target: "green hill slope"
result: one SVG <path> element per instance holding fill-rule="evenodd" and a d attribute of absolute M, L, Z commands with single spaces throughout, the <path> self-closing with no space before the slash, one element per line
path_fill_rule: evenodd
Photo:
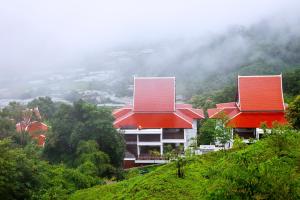
<path fill-rule="evenodd" d="M 225 152 L 218 152 L 207 154 L 203 156 L 194 156 L 187 160 L 187 164 L 185 168 L 185 178 L 178 178 L 176 175 L 176 165 L 172 163 L 159 167 L 155 170 L 145 175 L 132 178 L 115 184 L 100 186 L 78 191 L 69 198 L 73 200 L 84 199 L 300 199 L 300 172 L 299 168 L 300 164 L 300 132 L 289 130 L 276 130 L 267 138 L 247 147 L 232 150 Z"/>

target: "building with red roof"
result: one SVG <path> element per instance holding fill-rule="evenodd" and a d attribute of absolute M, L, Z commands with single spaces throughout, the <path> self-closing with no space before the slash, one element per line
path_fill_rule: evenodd
<path fill-rule="evenodd" d="M 258 139 L 262 136 L 263 132 L 260 128 L 263 123 L 269 128 L 272 128 L 274 123 L 283 124 L 283 125 L 287 123 L 285 116 L 285 106 L 282 87 L 282 75 L 269 75 L 267 76 L 238 76 L 238 81 L 237 98 L 235 102 L 216 104 L 216 108 L 208 109 L 209 118 L 219 118 L 223 115 L 227 116 L 228 120 L 226 126 L 233 128 L 233 134 L 237 134 L 245 139 L 254 138 Z"/>
<path fill-rule="evenodd" d="M 139 165 L 154 163 L 160 163 L 165 162 L 162 157 L 164 150 L 170 147 L 177 148 L 180 146 L 187 148 L 191 142 L 191 138 L 196 137 L 197 131 L 197 121 L 204 118 L 203 109 L 195 109 L 189 104 L 182 104 L 176 103 L 176 98 L 175 77 L 135 77 L 134 81 L 133 104 L 118 109 L 113 112 L 113 116 L 115 117 L 114 125 L 122 134 L 123 132 L 126 143 L 126 152 L 124 160 L 124 167 L 127 168 Z"/>
<path fill-rule="evenodd" d="M 27 109 L 23 111 L 23 121 L 20 122 L 16 124 L 16 131 L 19 133 L 25 133 L 30 135 L 31 137 L 32 138 L 37 140 L 37 144 L 42 147 L 44 146 L 46 139 L 45 133 L 48 131 L 49 127 L 45 124 L 41 122 L 41 116 L 37 107 L 32 109 Z M 31 118 L 34 113 L 35 117 L 40 121 L 31 121 Z"/>

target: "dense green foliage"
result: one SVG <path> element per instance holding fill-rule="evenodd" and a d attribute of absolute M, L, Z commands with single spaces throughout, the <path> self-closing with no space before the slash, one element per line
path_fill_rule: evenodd
<path fill-rule="evenodd" d="M 176 174 L 177 172 L 176 163 L 172 163 L 159 167 L 155 170 L 147 174 L 134 177 L 116 184 L 101 186 L 79 191 L 72 195 L 70 199 L 158 199 L 300 199 L 300 173 L 298 169 L 300 154 L 300 133 L 289 129 L 277 129 L 264 139 L 249 146 L 239 146 L 226 153 L 222 151 L 211 153 L 201 156 L 194 156 L 189 158 L 185 167 L 185 178 L 178 178 Z"/>
<path fill-rule="evenodd" d="M 15 102 L 10 102 L 9 105 L 2 109 L 1 116 L 6 117 L 6 118 L 14 120 L 16 122 L 18 122 L 22 120 L 22 112 L 25 108 L 25 106 L 20 104 L 21 103 Z"/>
<path fill-rule="evenodd" d="M 15 135 L 15 125 L 14 121 L 10 120 L 8 117 L 2 116 L 1 115 L 1 111 L 0 113 L 0 139 L 2 139 L 10 136 Z"/>
<path fill-rule="evenodd" d="M 27 107 L 31 108 L 38 107 L 39 110 L 41 114 L 42 118 L 47 120 L 52 118 L 55 112 L 57 106 L 56 105 L 52 100 L 50 97 L 40 97 L 36 99 L 35 99 L 28 103 Z"/>
<path fill-rule="evenodd" d="M 78 170 L 66 168 L 64 165 L 50 165 L 46 162 L 41 160 L 39 156 L 41 153 L 41 149 L 33 144 L 26 145 L 26 148 L 20 148 L 9 140 L 8 139 L 0 140 L 0 193 L 1 199 L 66 199 L 67 195 L 76 190 L 90 187 L 94 185 L 103 183 L 100 179 L 80 173 Z"/>
<path fill-rule="evenodd" d="M 289 71 L 283 74 L 283 89 L 285 93 L 289 96 L 294 96 L 299 95 L 300 91 L 300 69 L 295 69 L 297 70 Z"/>
<path fill-rule="evenodd" d="M 32 101 L 27 105 L 23 105 L 13 102 L 0 111 L 0 195 L 1 199 L 66 199 L 69 194 L 79 189 L 87 188 L 104 183 L 103 178 L 105 177 L 110 178 L 115 175 L 118 179 L 122 178 L 123 171 L 119 169 L 123 156 L 124 147 L 123 139 L 119 133 L 114 129 L 112 124 L 113 120 L 110 109 L 104 108 L 100 108 L 94 105 L 81 101 L 75 102 L 73 106 L 59 103 L 54 103 L 49 97 L 42 97 Z M 45 148 L 38 147 L 27 132 L 17 133 L 15 129 L 15 124 L 22 120 L 22 111 L 26 108 L 32 108 L 37 106 L 42 114 L 42 120 L 47 119 L 47 124 L 50 125 L 50 131 L 47 132 L 47 139 Z"/>
<path fill-rule="evenodd" d="M 52 131 L 48 136 L 45 148 L 45 154 L 46 158 L 53 162 L 59 162 L 63 161 L 71 165 L 73 165 L 78 154 L 76 154 L 77 148 L 81 141 L 85 141 L 92 140 L 97 142 L 97 149 L 108 155 L 112 165 L 119 167 L 122 161 L 124 152 L 124 144 L 122 136 L 114 129 L 112 122 L 113 122 L 113 118 L 111 114 L 111 110 L 106 108 L 100 108 L 95 105 L 87 103 L 82 101 L 74 102 L 74 105 L 60 105 L 53 117 L 51 121 Z"/>
<path fill-rule="evenodd" d="M 197 139 L 198 144 L 213 144 L 215 143 L 216 133 L 215 135 L 216 120 L 212 119 L 207 119 L 203 121 L 202 120 L 202 124 L 200 130 L 199 129 L 200 133 Z"/>
<path fill-rule="evenodd" d="M 289 105 L 287 113 L 287 117 L 289 121 L 289 122 L 294 128 L 299 129 L 300 129 L 300 95 L 296 96 L 298 97 L 295 97 L 294 101 L 292 101 Z"/>

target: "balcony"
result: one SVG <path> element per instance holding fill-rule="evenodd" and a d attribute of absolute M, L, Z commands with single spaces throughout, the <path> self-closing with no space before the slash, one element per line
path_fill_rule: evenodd
<path fill-rule="evenodd" d="M 167 139 L 176 140 L 183 140 L 184 138 L 184 129 L 163 129 L 163 137 L 162 137 L 165 141 L 166 139 L 169 140 Z"/>
<path fill-rule="evenodd" d="M 124 138 L 126 142 L 126 144 L 137 144 L 137 135 L 135 134 L 131 134 L 133 135 L 124 135 Z"/>
<path fill-rule="evenodd" d="M 242 138 L 245 139 L 256 138 L 256 129 L 250 128 L 246 129 L 248 128 L 237 128 L 233 130 L 235 135 L 237 135 Z"/>
<path fill-rule="evenodd" d="M 149 135 L 145 134 L 141 134 L 140 136 L 139 134 L 139 142 L 160 142 L 160 135 L 158 134 L 153 134 Z"/>

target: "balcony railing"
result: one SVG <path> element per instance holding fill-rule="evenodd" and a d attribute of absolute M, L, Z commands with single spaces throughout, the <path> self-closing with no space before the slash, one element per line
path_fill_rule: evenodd
<path fill-rule="evenodd" d="M 138 155 L 138 160 L 164 160 L 166 159 L 162 156 L 158 156 L 146 155 L 140 155 L 139 157 Z"/>

